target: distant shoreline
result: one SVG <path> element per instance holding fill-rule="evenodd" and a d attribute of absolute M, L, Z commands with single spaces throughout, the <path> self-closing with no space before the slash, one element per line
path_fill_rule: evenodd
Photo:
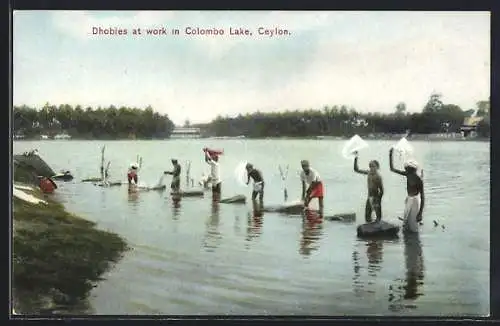
<path fill-rule="evenodd" d="M 170 141 L 187 140 L 273 140 L 317 140 L 321 141 L 326 140 L 335 140 L 344 141 L 349 139 L 351 137 L 343 136 L 317 136 L 295 137 L 291 136 L 271 137 L 253 137 L 231 136 L 215 136 L 213 137 L 181 138 L 158 138 L 154 139 L 144 138 L 145 139 L 139 138 L 134 139 L 124 138 L 109 139 L 89 138 L 55 139 L 41 139 L 35 138 L 13 139 L 13 142 L 34 141 L 52 142 L 55 141 L 61 142 L 78 141 L 162 141 L 166 140 Z M 477 137 L 469 137 L 465 138 L 459 137 L 454 137 L 438 136 L 434 134 L 413 134 L 406 138 L 411 141 L 417 141 L 438 142 L 442 141 L 469 142 L 490 142 L 491 138 Z M 360 136 L 366 140 L 399 140 L 406 135 L 400 134 L 395 134 L 393 135 L 367 136 Z"/>

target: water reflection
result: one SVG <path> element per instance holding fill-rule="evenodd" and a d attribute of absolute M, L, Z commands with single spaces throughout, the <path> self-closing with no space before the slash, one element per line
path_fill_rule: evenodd
<path fill-rule="evenodd" d="M 352 254 L 353 268 L 354 275 L 352 281 L 353 279 L 353 291 L 356 296 L 361 296 L 362 294 L 362 290 L 363 286 L 361 281 L 360 280 L 361 273 L 360 272 L 361 268 L 360 261 L 359 252 L 355 250 Z"/>
<path fill-rule="evenodd" d="M 240 235 L 241 231 L 240 222 L 240 215 L 238 214 L 236 214 L 234 221 L 234 228 L 233 226 L 234 234 L 236 235 Z"/>
<path fill-rule="evenodd" d="M 384 247 L 385 243 L 395 243 L 398 241 L 378 239 L 366 240 L 362 240 L 358 239 L 356 247 L 352 254 L 352 259 L 354 271 L 354 275 L 352 279 L 353 283 L 352 282 L 353 291 L 356 296 L 362 296 L 367 293 L 375 293 L 375 291 L 366 287 L 375 283 L 375 280 L 382 268 Z M 361 250 L 365 251 L 367 264 L 363 266 L 361 262 L 360 252 Z M 367 279 L 363 280 L 361 270 L 366 270 Z"/>
<path fill-rule="evenodd" d="M 415 308 L 415 305 L 409 304 L 423 294 L 420 290 L 424 283 L 424 265 L 423 252 L 420 238 L 418 233 L 404 234 L 404 250 L 406 274 L 404 279 L 396 279 L 396 285 L 390 287 L 389 302 L 391 302 L 388 308 L 392 311 L 398 311 L 404 308 Z"/>
<path fill-rule="evenodd" d="M 181 199 L 181 197 L 178 197 L 172 196 L 172 219 L 176 222 L 179 218 L 181 207 L 181 203 L 180 205 Z"/>
<path fill-rule="evenodd" d="M 314 213 L 307 212 L 302 221 L 302 230 L 301 234 L 300 243 L 299 253 L 305 257 L 310 256 L 313 251 L 319 249 L 319 245 L 318 240 L 322 237 L 323 221 L 319 216 Z"/>
<path fill-rule="evenodd" d="M 378 272 L 381 270 L 381 264 L 383 260 L 383 246 L 384 240 L 372 240 L 367 242 L 366 247 L 366 253 L 368 260 L 368 275 L 376 278 Z"/>
<path fill-rule="evenodd" d="M 130 205 L 132 207 L 136 209 L 138 208 L 139 200 L 139 192 L 135 191 L 134 191 L 129 188 L 128 191 L 128 202 Z"/>
<path fill-rule="evenodd" d="M 219 210 L 219 203 L 216 201 L 212 201 L 211 204 L 212 205 L 211 210 L 211 214 L 209 218 L 206 223 L 206 229 L 203 246 L 204 246 L 205 250 L 210 252 L 214 252 L 221 242 L 222 236 L 219 230 L 220 217 Z"/>
<path fill-rule="evenodd" d="M 263 218 L 263 213 L 261 208 L 257 201 L 252 201 L 252 212 L 248 214 L 247 223 L 247 232 L 246 241 L 248 242 L 259 237 L 262 232 Z"/>

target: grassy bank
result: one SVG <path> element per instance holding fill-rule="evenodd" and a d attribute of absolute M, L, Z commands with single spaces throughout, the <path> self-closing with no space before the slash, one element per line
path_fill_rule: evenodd
<path fill-rule="evenodd" d="M 39 313 L 64 312 L 68 307 L 81 305 L 97 281 L 101 280 L 101 275 L 110 268 L 111 264 L 119 260 L 122 254 L 127 248 L 125 241 L 116 234 L 96 229 L 95 223 L 85 220 L 67 212 L 60 203 L 55 202 L 38 190 L 31 190 L 26 192 L 46 201 L 48 204 L 35 204 L 13 197 L 13 277 L 12 282 L 14 301 L 14 307 L 17 313 Z"/>

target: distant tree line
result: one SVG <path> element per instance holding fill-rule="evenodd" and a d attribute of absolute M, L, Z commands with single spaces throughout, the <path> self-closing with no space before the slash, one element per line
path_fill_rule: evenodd
<path fill-rule="evenodd" d="M 75 138 L 92 139 L 110 139 L 133 138 L 145 139 L 158 138 L 169 138 L 174 125 L 167 115 L 160 115 L 149 106 L 144 109 L 125 107 L 117 108 L 113 106 L 103 108 L 99 107 L 95 109 L 91 107 L 72 106 L 67 104 L 57 106 L 48 104 L 39 109 L 26 106 L 14 106 L 13 111 L 13 128 L 15 133 L 22 133 L 28 138 L 44 134 L 51 136 L 64 132 Z"/>
<path fill-rule="evenodd" d="M 345 136 L 375 134 L 389 134 L 410 132 L 420 134 L 459 132 L 465 117 L 480 116 L 485 118 L 477 125 L 478 136 L 489 137 L 490 124 L 489 113 L 489 100 L 477 102 L 477 108 L 465 110 L 454 104 L 446 104 L 442 102 L 440 94 L 433 93 L 430 97 L 420 113 L 408 114 L 404 101 L 397 104 L 393 113 L 389 114 L 373 113 L 361 113 L 352 108 L 343 105 L 339 106 L 325 107 L 321 110 L 299 110 L 274 113 L 263 113 L 259 112 L 233 117 L 223 117 L 219 116 L 209 124 L 197 126 L 208 128 L 213 136 L 235 136 L 244 135 L 248 137 L 284 137 L 333 136 Z"/>
<path fill-rule="evenodd" d="M 458 132 L 466 117 L 478 116 L 483 118 L 477 126 L 476 131 L 480 137 L 490 137 L 490 100 L 479 101 L 476 108 L 464 110 L 457 105 L 442 103 L 442 95 L 434 93 L 430 97 L 420 113 L 408 113 L 404 102 L 397 103 L 392 114 L 374 113 L 360 113 L 351 107 L 334 105 L 330 107 L 326 106 L 321 110 L 299 110 L 274 113 L 263 113 L 259 112 L 233 117 L 218 117 L 210 123 L 194 125 L 202 128 L 204 132 L 216 136 L 238 136 L 243 135 L 251 138 L 270 137 L 351 136 L 355 134 L 363 135 L 376 134 L 399 134 L 407 132 L 421 134 Z M 90 139 L 112 139 L 135 138 L 141 139 L 168 138 L 174 128 L 174 124 L 167 115 L 160 115 L 149 106 L 143 109 L 124 107 L 117 108 L 113 106 L 94 109 L 90 107 L 73 106 L 66 104 L 57 106 L 48 104 L 39 109 L 26 106 L 15 106 L 13 112 L 13 128 L 15 133 L 22 133 L 27 138 L 45 134 L 49 136 L 64 132 L 75 138 Z M 184 126 L 191 126 L 190 121 L 186 120 Z"/>

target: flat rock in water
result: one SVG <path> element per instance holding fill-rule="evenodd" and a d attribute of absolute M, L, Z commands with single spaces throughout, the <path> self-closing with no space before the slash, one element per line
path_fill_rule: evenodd
<path fill-rule="evenodd" d="M 296 214 L 298 215 L 303 213 L 303 209 L 304 207 L 302 203 L 294 203 L 292 204 L 284 205 L 264 206 L 263 211 L 264 212 L 270 212 L 288 214 Z"/>
<path fill-rule="evenodd" d="M 94 178 L 89 178 L 81 180 L 81 182 L 100 182 L 103 180 L 99 177 L 92 177 Z"/>
<path fill-rule="evenodd" d="M 394 224 L 389 223 L 384 221 L 376 222 L 362 224 L 357 227 L 357 233 L 358 237 L 397 237 L 400 227 Z"/>
<path fill-rule="evenodd" d="M 246 203 L 246 196 L 242 195 L 236 195 L 236 196 L 225 198 L 219 201 L 221 203 L 234 204 L 232 203 L 242 204 Z"/>
<path fill-rule="evenodd" d="M 178 193 L 171 193 L 172 195 L 176 195 L 182 197 L 203 197 L 204 195 L 204 194 L 203 190 L 185 190 Z"/>
<path fill-rule="evenodd" d="M 122 185 L 122 182 L 120 181 L 117 181 L 113 182 L 100 182 L 95 184 L 101 187 L 105 187 L 120 186 Z"/>
<path fill-rule="evenodd" d="M 164 190 L 166 189 L 166 185 L 156 185 L 158 186 L 154 186 L 147 189 L 150 190 L 156 190 L 154 191 Z"/>
<path fill-rule="evenodd" d="M 354 222 L 356 219 L 356 214 L 354 213 L 341 213 L 343 214 L 325 215 L 324 218 L 325 220 L 332 221 L 352 222 Z"/>
<path fill-rule="evenodd" d="M 60 173 L 50 177 L 55 180 L 69 181 L 73 180 L 73 176 L 71 174 L 67 173 Z"/>

